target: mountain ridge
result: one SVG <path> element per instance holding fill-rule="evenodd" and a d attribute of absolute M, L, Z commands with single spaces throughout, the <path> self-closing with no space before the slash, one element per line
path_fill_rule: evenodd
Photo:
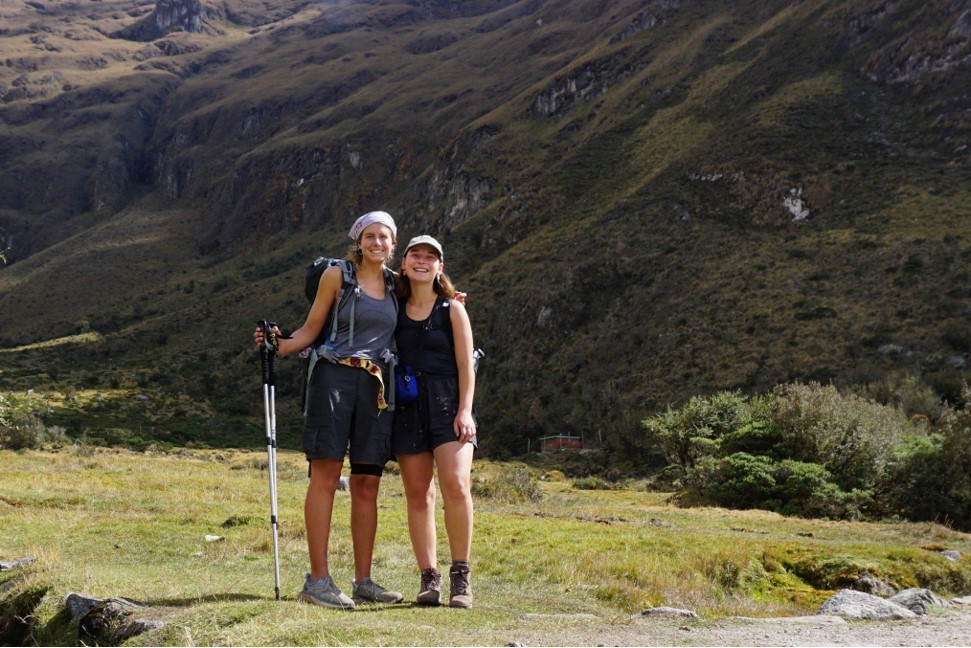
<path fill-rule="evenodd" d="M 640 420 L 671 402 L 718 389 L 763 390 L 792 379 L 864 384 L 900 372 L 918 374 L 947 399 L 970 372 L 968 215 L 971 12 L 957 2 L 771 3 L 535 1 L 419 2 L 222 3 L 207 32 L 175 31 L 138 43 L 103 37 L 145 20 L 150 8 L 133 0 L 102 2 L 98 19 L 86 24 L 69 2 L 43 3 L 66 27 L 38 29 L 35 16 L 0 32 L 0 44 L 13 51 L 0 71 L 0 242 L 13 263 L 0 271 L 0 343 L 6 347 L 74 332 L 82 321 L 104 333 L 112 363 L 184 368 L 194 346 L 166 332 L 180 319 L 211 343 L 221 362 L 204 370 L 217 387 L 186 387 L 213 402 L 233 402 L 239 386 L 217 386 L 246 366 L 245 331 L 257 310 L 298 326 L 303 316 L 298 273 L 319 252 L 343 254 L 343 230 L 359 213 L 379 206 L 396 214 L 402 234 L 433 232 L 449 247 L 449 272 L 469 295 L 476 334 L 489 353 L 481 379 L 481 416 L 495 425 L 489 453 L 521 452 L 528 438 L 557 431 L 595 434 L 615 444 L 638 435 Z M 154 272 L 127 272 L 120 286 L 86 297 L 86 284 L 136 260 Z M 96 229 L 121 238 L 108 252 L 97 246 Z M 78 259 L 66 280 L 55 259 Z M 156 235 L 151 244 L 137 243 L 139 228 Z M 78 381 L 98 385 L 98 379 L 79 369 Z M 296 380 L 288 378 L 281 394 L 296 394 Z"/>

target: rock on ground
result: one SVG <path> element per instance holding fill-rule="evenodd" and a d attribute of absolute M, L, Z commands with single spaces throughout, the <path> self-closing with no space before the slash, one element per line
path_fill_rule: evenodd
<path fill-rule="evenodd" d="M 859 619 L 873 619 L 877 620 L 898 619 L 907 619 L 917 616 L 914 612 L 899 604 L 874 595 L 852 590 L 845 589 L 839 591 L 819 608 L 818 614 L 842 616 Z"/>

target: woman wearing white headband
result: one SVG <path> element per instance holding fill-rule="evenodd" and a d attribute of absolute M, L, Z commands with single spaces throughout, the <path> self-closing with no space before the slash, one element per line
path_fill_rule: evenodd
<path fill-rule="evenodd" d="M 390 455 L 392 415 L 383 399 L 384 385 L 392 379 L 383 354 L 392 344 L 397 317 L 397 302 L 391 289 L 393 273 L 387 266 L 393 254 L 398 229 L 388 213 L 376 210 L 358 218 L 348 233 L 355 242 L 346 259 L 353 264 L 359 293 L 341 301 L 337 311 L 337 337 L 326 345 L 324 360 L 315 364 L 308 388 L 303 447 L 310 466 L 310 481 L 305 501 L 305 522 L 311 568 L 298 599 L 331 608 L 353 609 L 356 602 L 397 603 L 404 597 L 400 593 L 386 590 L 371 579 L 370 574 L 378 517 L 377 496 L 383 468 Z M 352 601 L 335 584 L 329 571 L 328 548 L 334 499 L 348 447 L 350 455 L 351 528 L 353 539 L 355 570 Z M 309 347 L 319 349 L 327 335 L 324 329 L 343 285 L 343 268 L 334 264 L 322 273 L 314 302 L 303 325 L 288 338 L 277 336 L 277 354 L 296 352 Z M 254 336 L 259 347 L 265 342 L 259 328 Z"/>

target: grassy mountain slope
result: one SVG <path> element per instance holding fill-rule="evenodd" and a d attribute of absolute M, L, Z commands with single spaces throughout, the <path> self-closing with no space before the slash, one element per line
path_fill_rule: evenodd
<path fill-rule="evenodd" d="M 764 390 L 782 381 L 814 379 L 848 384 L 873 382 L 896 372 L 915 373 L 949 399 L 967 378 L 971 351 L 969 245 L 971 14 L 956 3 L 820 2 L 532 2 L 236 3 L 232 12 L 213 10 L 203 33 L 175 31 L 149 43 L 106 37 L 152 11 L 145 3 L 115 0 L 80 14 L 73 3 L 46 2 L 47 14 L 3 9 L 5 66 L 0 68 L 0 237 L 14 263 L 0 271 L 2 387 L 116 389 L 135 371 L 137 388 L 156 392 L 159 404 L 186 394 L 226 417 L 256 414 L 257 374 L 247 339 L 253 320 L 266 315 L 295 328 L 303 317 L 301 267 L 319 252 L 342 254 L 346 227 L 362 211 L 381 206 L 398 216 L 403 239 L 426 230 L 445 240 L 452 279 L 468 292 L 477 341 L 488 351 L 477 408 L 488 429 L 482 447 L 495 454 L 519 453 L 539 434 L 568 431 L 619 443 L 651 412 L 690 395 L 722 389 Z M 281 419 L 296 426 L 297 363 L 284 359 Z M 55 356 L 42 348 L 9 349 L 90 328 L 103 335 L 98 342 L 63 345 Z M 91 73 L 81 62 L 97 54 L 106 62 Z M 165 428 L 166 407 L 160 405 L 153 428 Z"/>

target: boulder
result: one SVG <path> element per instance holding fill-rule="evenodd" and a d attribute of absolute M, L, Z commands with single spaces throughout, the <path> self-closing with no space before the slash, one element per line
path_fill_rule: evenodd
<path fill-rule="evenodd" d="M 25 557 L 11 560 L 0 561 L 0 572 L 23 567 L 32 563 L 37 559 L 33 557 Z"/>
<path fill-rule="evenodd" d="M 950 607 L 954 604 L 942 600 L 937 597 L 929 590 L 921 588 L 911 588 L 902 591 L 889 599 L 889 600 L 906 608 L 918 615 L 925 615 L 930 607 L 934 606 L 941 607 Z"/>
<path fill-rule="evenodd" d="M 115 597 L 108 599 L 99 599 L 70 592 L 65 599 L 65 607 L 72 621 L 78 624 L 78 638 L 82 645 L 120 645 L 135 635 L 163 627 L 165 622 L 154 620 L 132 618 L 135 609 L 145 607 L 141 604 L 127 598 Z"/>
<path fill-rule="evenodd" d="M 897 603 L 889 601 L 874 595 L 847 589 L 842 589 L 824 603 L 816 613 L 820 615 L 834 615 L 853 618 L 875 620 L 906 619 L 917 618 L 916 614 L 909 609 Z"/>
<path fill-rule="evenodd" d="M 893 586 L 879 579 L 864 569 L 860 574 L 858 579 L 852 589 L 882 597 L 887 597 L 892 596 L 898 591 Z"/>

